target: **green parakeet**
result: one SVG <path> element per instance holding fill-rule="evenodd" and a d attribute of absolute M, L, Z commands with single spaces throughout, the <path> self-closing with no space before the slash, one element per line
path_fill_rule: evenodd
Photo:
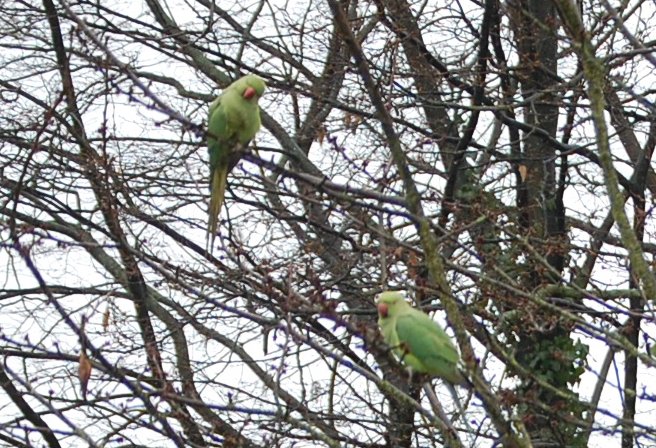
<path fill-rule="evenodd" d="M 265 81 L 255 75 L 246 75 L 229 85 L 210 105 L 208 123 L 207 136 L 210 170 L 210 183 L 211 195 L 209 211 L 208 232 L 210 236 L 210 248 L 213 248 L 214 240 L 217 230 L 218 219 L 224 198 L 227 182 L 227 175 L 238 162 L 251 139 L 255 136 L 261 125 L 258 101 L 266 89 Z"/>
<path fill-rule="evenodd" d="M 379 317 L 378 322 L 383 336 L 386 342 L 401 360 L 415 372 L 426 373 L 443 379 L 452 384 L 462 384 L 464 380 L 457 367 L 459 359 L 458 351 L 445 331 L 425 313 L 413 307 L 405 301 L 404 295 L 397 291 L 385 291 L 378 296 L 377 307 Z"/>

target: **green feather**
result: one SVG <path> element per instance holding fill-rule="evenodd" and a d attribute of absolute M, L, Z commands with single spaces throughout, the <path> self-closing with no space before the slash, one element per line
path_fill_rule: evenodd
<path fill-rule="evenodd" d="M 210 170 L 210 188 L 211 194 L 209 211 L 208 230 L 211 251 L 214 245 L 220 211 L 224 200 L 228 174 L 242 156 L 250 141 L 257 133 L 261 125 L 258 101 L 266 89 L 266 83 L 256 75 L 247 75 L 234 82 L 223 91 L 221 95 L 214 100 L 209 108 L 207 136 Z M 249 97 L 244 96 L 250 90 L 253 95 Z"/>
<path fill-rule="evenodd" d="M 442 378 L 454 384 L 461 384 L 463 379 L 458 369 L 459 354 L 451 340 L 444 330 L 425 313 L 412 307 L 406 302 L 402 293 L 394 291 L 386 291 L 379 296 L 379 318 L 378 322 L 385 341 L 402 361 L 414 371 L 421 373 L 425 373 Z M 386 315 L 381 312 L 384 308 Z"/>
<path fill-rule="evenodd" d="M 412 307 L 406 302 L 402 293 L 397 291 L 387 291 L 380 294 L 378 299 L 379 325 L 383 336 L 386 342 L 394 351 L 397 356 L 413 371 L 439 377 L 445 381 L 445 385 L 449 390 L 468 430 L 474 433 L 465 417 L 465 412 L 453 384 L 466 384 L 465 379 L 458 369 L 459 355 L 455 346 L 444 330 L 426 314 Z"/>

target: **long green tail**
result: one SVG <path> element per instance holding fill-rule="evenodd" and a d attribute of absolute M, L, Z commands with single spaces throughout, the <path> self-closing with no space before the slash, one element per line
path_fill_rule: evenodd
<path fill-rule="evenodd" d="M 208 250 L 212 253 L 217 230 L 219 216 L 224 199 L 225 192 L 227 184 L 227 177 L 228 171 L 227 167 L 219 167 L 213 171 L 211 182 L 211 196 L 209 210 L 208 233 L 210 245 Z"/>

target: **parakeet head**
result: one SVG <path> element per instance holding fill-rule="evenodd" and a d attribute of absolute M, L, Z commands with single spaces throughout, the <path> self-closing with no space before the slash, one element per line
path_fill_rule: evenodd
<path fill-rule="evenodd" d="M 410 305 L 405 300 L 403 292 L 399 291 L 385 291 L 378 295 L 377 302 L 377 309 L 380 318 L 386 318 L 390 315 L 394 315 L 399 310 Z"/>
<path fill-rule="evenodd" d="M 266 88 L 266 84 L 263 79 L 256 75 L 250 74 L 252 75 L 247 75 L 234 82 L 229 88 L 235 88 L 244 99 L 257 101 L 263 94 Z"/>

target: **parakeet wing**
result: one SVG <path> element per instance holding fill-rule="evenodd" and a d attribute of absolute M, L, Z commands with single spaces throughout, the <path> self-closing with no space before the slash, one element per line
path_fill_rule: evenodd
<path fill-rule="evenodd" d="M 229 170 L 229 160 L 234 138 L 234 131 L 231 131 L 228 118 L 225 109 L 221 103 L 221 97 L 218 97 L 210 106 L 208 125 L 208 147 L 210 167 L 210 187 L 211 195 L 209 212 L 208 230 L 210 237 L 210 248 L 214 247 L 213 246 L 218 224 L 218 218 L 223 201 L 226 187 L 227 177 Z"/>
<path fill-rule="evenodd" d="M 459 355 L 446 332 L 435 323 L 429 316 L 418 310 L 411 310 L 414 311 L 397 317 L 396 331 L 399 340 L 411 354 L 423 363 L 429 373 L 444 377 L 451 376 L 450 372 L 455 369 L 459 359 Z"/>
<path fill-rule="evenodd" d="M 236 131 L 234 128 L 233 118 L 232 121 L 226 112 L 226 108 L 223 104 L 223 96 L 219 96 L 210 106 L 208 121 L 208 144 L 211 146 L 219 142 L 224 142 L 233 138 Z"/>

